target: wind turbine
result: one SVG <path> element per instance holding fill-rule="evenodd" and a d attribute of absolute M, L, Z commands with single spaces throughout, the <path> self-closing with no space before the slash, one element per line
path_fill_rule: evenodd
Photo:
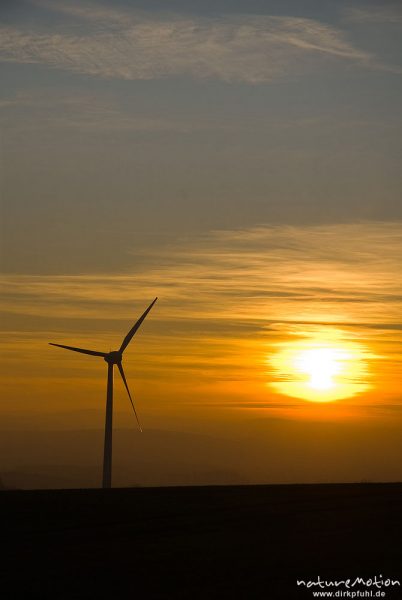
<path fill-rule="evenodd" d="M 118 351 L 111 351 L 107 353 L 53 343 L 49 343 L 50 345 L 81 353 L 104 358 L 108 366 L 107 387 L 106 415 L 105 424 L 104 449 L 103 474 L 103 488 L 111 488 L 112 463 L 112 428 L 113 406 L 113 385 L 114 365 L 117 365 L 128 394 L 130 401 L 141 432 L 142 431 L 138 417 L 129 389 L 124 372 L 122 364 L 123 353 L 151 309 L 157 300 L 156 297 L 126 335 Z"/>

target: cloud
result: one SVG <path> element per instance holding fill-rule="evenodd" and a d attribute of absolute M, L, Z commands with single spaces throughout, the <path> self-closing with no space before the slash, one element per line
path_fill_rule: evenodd
<path fill-rule="evenodd" d="M 67 305 L 70 316 L 99 319 L 105 306 L 118 305 L 125 309 L 119 318 L 126 318 L 126 308 L 136 299 L 158 295 L 163 298 L 165 317 L 172 320 L 209 319 L 270 326 L 274 323 L 307 324 L 365 325 L 369 328 L 397 331 L 400 327 L 400 309 L 402 298 L 399 270 L 402 253 L 402 236 L 400 223 L 371 222 L 320 226 L 269 226 L 230 231 L 217 231 L 189 240 L 177 241 L 154 253 L 147 251 L 136 257 L 141 267 L 134 272 L 117 274 L 53 276 L 9 275 L 2 280 L 7 311 L 39 315 L 63 313 Z"/>
<path fill-rule="evenodd" d="M 65 31 L 58 33 L 43 31 L 21 30 L 10 26 L 1 28 L 0 52 L 3 61 L 46 65 L 88 75 L 129 80 L 143 80 L 173 76 L 189 76 L 200 79 L 215 78 L 228 82 L 263 83 L 299 70 L 301 64 L 326 58 L 340 59 L 368 67 L 375 65 L 375 59 L 367 52 L 356 48 L 341 31 L 312 19 L 271 16 L 236 16 L 216 18 L 186 17 L 175 15 L 154 15 L 131 12 L 122 13 L 96 5 L 53 4 L 43 3 L 39 5 L 66 13 L 87 23 L 86 32 L 79 35 Z"/>

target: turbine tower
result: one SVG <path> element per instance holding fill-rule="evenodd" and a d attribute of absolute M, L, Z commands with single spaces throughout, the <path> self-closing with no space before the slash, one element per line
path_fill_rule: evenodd
<path fill-rule="evenodd" d="M 127 334 L 118 350 L 107 353 L 52 343 L 50 345 L 85 354 L 102 357 L 106 362 L 108 366 L 106 412 L 104 446 L 103 475 L 103 488 L 110 488 L 112 475 L 112 428 L 113 406 L 113 385 L 114 365 L 117 365 L 129 397 L 140 431 L 142 431 L 138 417 L 129 389 L 124 372 L 122 364 L 123 353 L 126 348 L 149 312 L 157 300 L 157 297 L 153 301 L 133 326 Z"/>

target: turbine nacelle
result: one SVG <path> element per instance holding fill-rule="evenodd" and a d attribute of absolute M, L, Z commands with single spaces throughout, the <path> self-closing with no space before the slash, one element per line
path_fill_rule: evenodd
<path fill-rule="evenodd" d="M 118 364 L 122 362 L 122 353 L 119 351 L 112 351 L 105 355 L 104 360 L 109 364 Z"/>

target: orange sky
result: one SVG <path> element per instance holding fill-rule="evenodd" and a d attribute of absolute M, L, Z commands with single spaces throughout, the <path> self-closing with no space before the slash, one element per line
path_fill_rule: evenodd
<path fill-rule="evenodd" d="M 402 339 L 400 317 L 402 290 L 399 270 L 402 256 L 401 228 L 388 222 L 363 224 L 304 227 L 262 227 L 248 230 L 222 231 L 167 247 L 162 257 L 147 255 L 140 269 L 116 275 L 48 276 L 6 276 L 4 307 L 8 331 L 3 334 L 2 417 L 4 426 L 14 428 L 19 419 L 29 429 L 29 417 L 35 427 L 60 428 L 102 427 L 107 366 L 101 360 L 48 346 L 49 341 L 106 351 L 118 347 L 123 336 L 156 294 L 159 299 L 125 354 L 125 369 L 145 429 L 162 428 L 197 432 L 201 430 L 235 438 L 242 421 L 252 428 L 255 419 L 348 424 L 359 428 L 364 421 L 370 426 L 401 427 L 401 390 Z M 343 381 L 356 387 L 356 395 L 320 404 L 286 394 L 301 376 L 282 362 L 281 353 L 314 346 L 318 339 L 323 346 L 360 349 L 357 369 L 353 359 Z M 135 427 L 120 380 L 116 380 L 116 426 Z M 399 463 L 400 447 L 395 450 L 395 469 Z"/>

